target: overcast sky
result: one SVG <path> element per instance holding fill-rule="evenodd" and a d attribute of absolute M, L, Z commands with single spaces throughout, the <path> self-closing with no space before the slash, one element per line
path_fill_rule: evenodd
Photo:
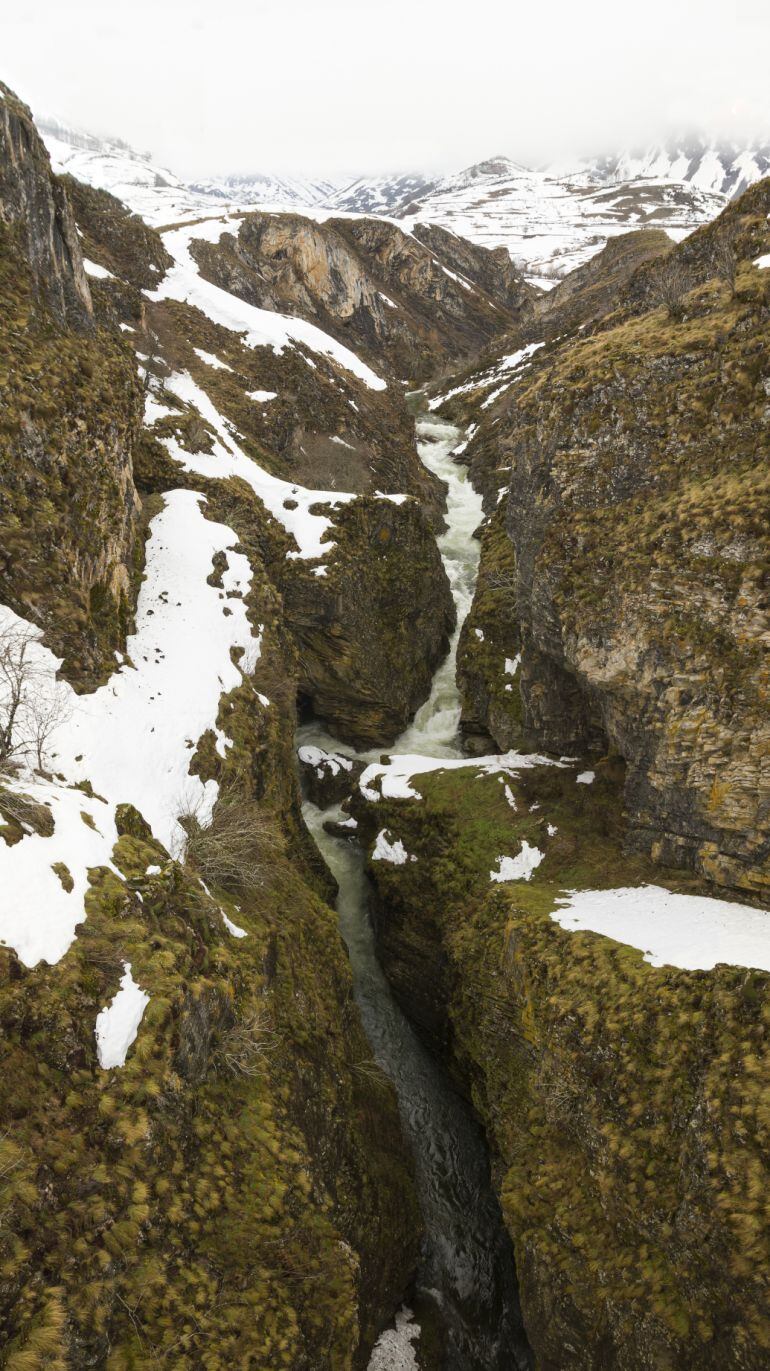
<path fill-rule="evenodd" d="M 770 134 L 770 3 L 766 0 L 647 0 L 629 5 L 615 0 L 392 0 L 374 5 L 363 0 L 160 0 L 40 0 L 4 9 L 0 76 L 39 113 L 50 113 L 98 133 L 117 134 L 183 175 L 256 170 L 335 174 L 402 169 L 450 170 L 500 152 L 527 163 L 649 143 L 670 130 L 699 127 L 711 133 Z"/>

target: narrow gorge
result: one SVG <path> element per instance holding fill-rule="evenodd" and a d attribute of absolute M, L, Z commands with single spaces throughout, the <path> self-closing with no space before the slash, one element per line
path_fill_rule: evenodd
<path fill-rule="evenodd" d="M 764 1371 L 770 1363 L 770 776 L 768 531 L 770 527 L 770 180 L 758 178 L 730 201 L 696 197 L 701 227 L 669 237 L 657 223 L 567 246 L 559 284 L 422 216 L 246 201 L 166 177 L 129 149 L 40 134 L 29 108 L 0 82 L 0 1364 L 9 1371 L 224 1371 Z M 472 169 L 471 186 L 509 174 L 497 161 Z"/>

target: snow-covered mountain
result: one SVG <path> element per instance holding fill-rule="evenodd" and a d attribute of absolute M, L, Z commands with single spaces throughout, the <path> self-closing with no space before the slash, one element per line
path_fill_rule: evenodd
<path fill-rule="evenodd" d="M 437 188 L 441 181 L 420 173 L 410 173 L 376 177 L 361 177 L 335 191 L 326 203 L 340 211 L 367 214 L 397 216 L 407 211 L 412 204 L 423 199 Z"/>
<path fill-rule="evenodd" d="M 278 176 L 258 173 L 208 178 L 191 183 L 190 188 L 193 192 L 217 199 L 236 200 L 243 204 L 263 205 L 269 203 L 278 203 L 303 207 L 330 204 L 337 191 L 335 184 L 329 180 Z"/>
<path fill-rule="evenodd" d="M 548 286 L 593 256 L 612 237 L 636 228 L 658 227 L 677 241 L 718 214 L 728 199 L 770 172 L 770 144 L 734 145 L 711 143 L 695 138 L 559 168 L 531 169 L 502 155 L 487 159 L 440 179 L 418 172 L 358 178 L 340 183 L 315 177 L 284 177 L 259 173 L 212 177 L 188 183 L 118 139 L 99 138 L 50 118 L 37 121 L 56 169 L 112 192 L 151 224 L 160 225 L 211 212 L 212 204 L 229 210 L 261 208 L 300 211 L 318 217 L 341 214 L 397 217 L 406 229 L 423 222 L 434 222 L 481 246 L 506 248 L 532 281 Z"/>
<path fill-rule="evenodd" d="M 504 246 L 531 279 L 547 285 L 588 260 L 614 235 L 645 227 L 664 228 L 676 241 L 713 217 L 724 207 L 726 196 L 685 182 L 643 175 L 619 179 L 592 167 L 564 173 L 532 170 L 501 156 L 467 169 L 442 181 L 432 192 L 410 207 L 405 220 L 411 225 L 431 221 L 486 247 Z"/>
<path fill-rule="evenodd" d="M 689 138 L 652 146 L 642 151 L 628 152 L 616 157 L 589 164 L 589 168 L 605 180 L 622 181 L 639 177 L 688 183 L 702 190 L 719 193 L 732 198 L 742 193 L 747 187 L 770 173 L 770 141 L 747 144 L 708 141 L 698 138 Z"/>

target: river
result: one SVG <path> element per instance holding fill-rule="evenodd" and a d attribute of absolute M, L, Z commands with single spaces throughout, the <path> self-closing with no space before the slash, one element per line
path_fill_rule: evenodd
<path fill-rule="evenodd" d="M 308 826 L 339 885 L 338 909 L 341 931 L 350 955 L 357 1002 L 374 1056 L 396 1087 L 404 1131 L 414 1156 L 418 1195 L 426 1233 L 417 1278 L 418 1292 L 437 1309 L 446 1346 L 441 1371 L 523 1371 L 531 1364 L 520 1321 L 513 1252 L 490 1180 L 488 1157 L 483 1132 L 436 1062 L 426 1052 L 394 1000 L 377 959 L 369 911 L 369 890 L 361 851 L 355 843 L 328 835 L 323 821 L 341 817 L 338 807 L 324 811 L 306 802 L 303 812 Z M 460 705 L 455 678 L 455 660 L 460 631 L 471 604 L 478 567 L 479 545 L 473 534 L 482 519 L 481 499 L 452 455 L 462 436 L 458 428 L 426 415 L 417 420 L 418 449 L 423 463 L 447 484 L 446 530 L 437 540 L 458 612 L 449 654 L 435 674 L 429 698 L 389 752 L 456 758 L 462 756 L 459 738 Z M 416 1364 L 408 1337 L 404 1334 L 376 1350 L 371 1371 L 407 1371 Z M 298 730 L 298 745 L 311 744 L 330 750 L 346 751 L 314 722 Z M 379 749 L 364 757 L 376 760 Z"/>

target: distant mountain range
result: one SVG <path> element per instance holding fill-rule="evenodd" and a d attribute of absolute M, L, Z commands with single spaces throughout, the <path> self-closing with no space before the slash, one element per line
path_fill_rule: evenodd
<path fill-rule="evenodd" d="M 210 212 L 212 205 L 291 209 L 322 218 L 334 213 L 397 217 L 407 229 L 419 222 L 435 222 L 465 238 L 488 247 L 504 246 L 532 280 L 548 285 L 590 258 L 611 237 L 638 227 L 664 228 L 676 241 L 719 212 L 727 200 L 770 172 L 770 143 L 738 145 L 693 138 L 562 167 L 531 169 L 500 155 L 440 178 L 418 173 L 359 177 L 351 182 L 258 173 L 213 177 L 188 183 L 119 139 L 103 139 L 45 116 L 37 121 L 57 169 L 110 191 L 156 226 L 196 213 Z"/>

